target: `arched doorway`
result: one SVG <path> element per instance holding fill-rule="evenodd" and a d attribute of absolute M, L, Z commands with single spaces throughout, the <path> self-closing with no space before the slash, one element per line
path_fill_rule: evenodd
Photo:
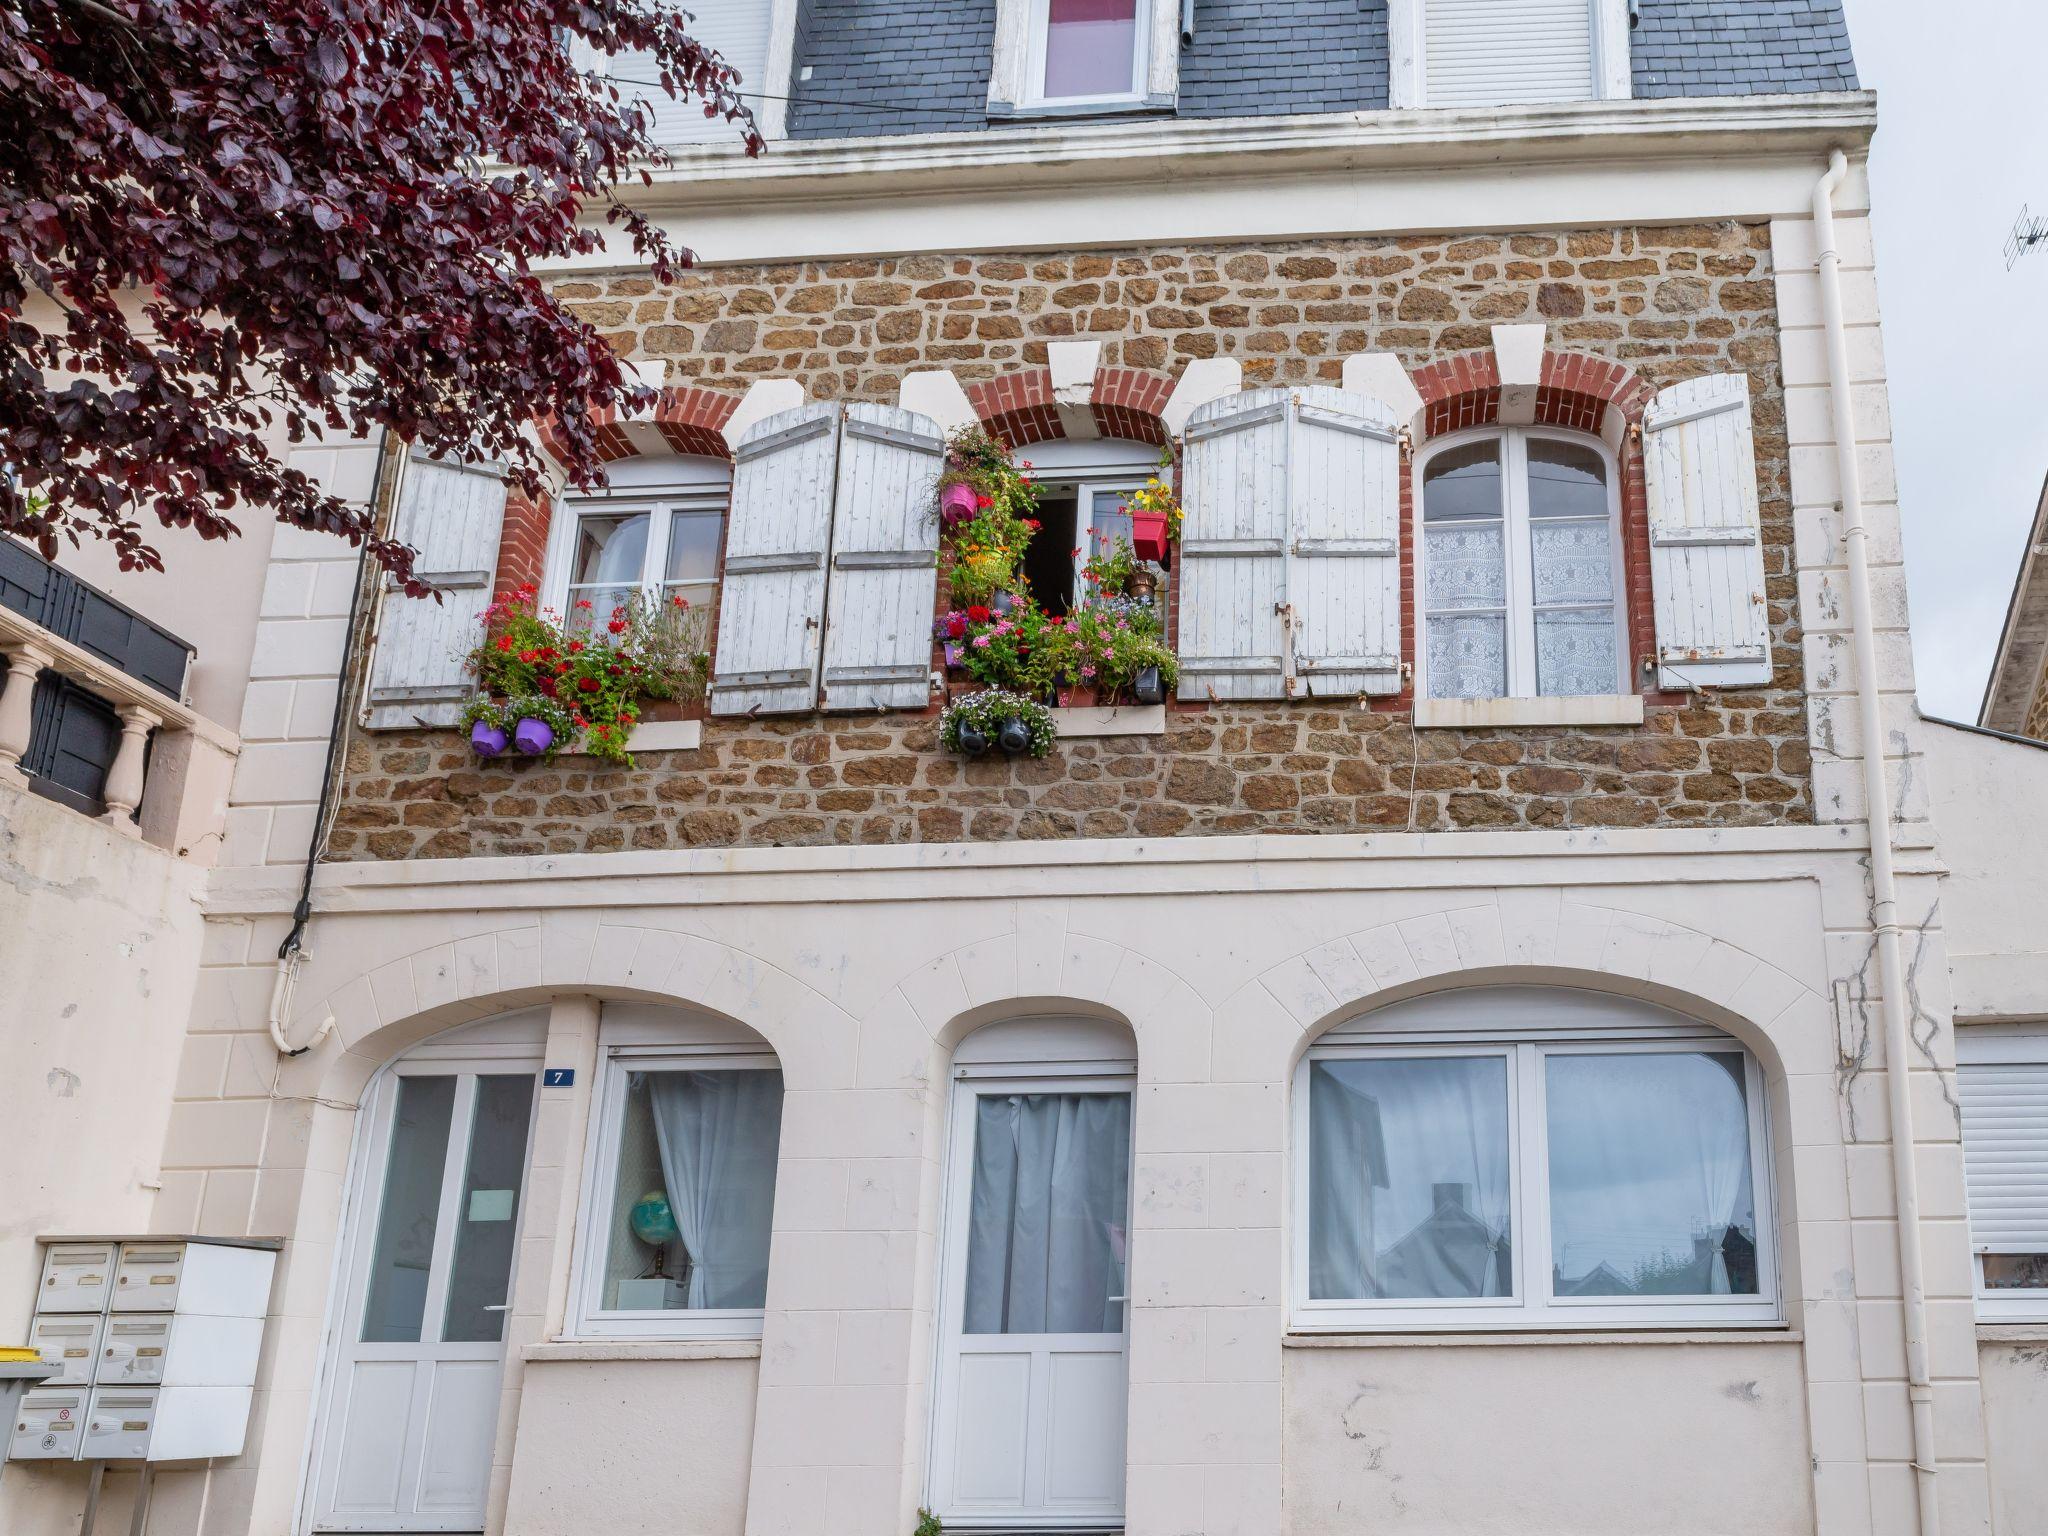
<path fill-rule="evenodd" d="M 414 1047 L 378 1072 L 363 1096 L 341 1229 L 337 1301 L 329 1336 L 308 1505 L 311 1530 L 393 1533 L 483 1530 L 506 1347 L 505 1332 L 548 1013 L 533 1008 L 453 1030 Z"/>
<path fill-rule="evenodd" d="M 942 1255 L 939 1353 L 933 1410 L 930 1504 L 949 1529 L 1121 1529 L 1124 1502 L 1129 1333 L 1128 1245 L 1135 1043 L 1127 1027 L 1090 1018 L 1039 1017 L 991 1023 L 964 1039 L 954 1053 Z"/>

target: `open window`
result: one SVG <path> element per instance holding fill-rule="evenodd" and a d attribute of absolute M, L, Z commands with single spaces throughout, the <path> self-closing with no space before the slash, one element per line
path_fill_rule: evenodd
<path fill-rule="evenodd" d="M 586 1172 L 574 1318 L 579 1337 L 758 1337 L 765 1299 L 783 1089 L 778 1060 L 763 1040 L 738 1026 L 657 1009 L 608 1006 L 603 1027 Z"/>
<path fill-rule="evenodd" d="M 610 469 L 611 484 L 602 495 L 566 497 L 552 526 L 543 605 L 561 612 L 569 629 L 601 631 L 612 615 L 636 595 L 651 605 L 680 599 L 694 609 L 714 609 L 730 493 L 730 468 L 724 461 L 705 457 L 658 455 L 621 461 Z"/>
<path fill-rule="evenodd" d="M 1656 1007 L 1565 989 L 1492 988 L 1429 996 L 1342 1024 L 1310 1049 L 1296 1080 L 1297 1172 L 1296 1326 L 1311 1329 L 1446 1327 L 1462 1329 L 1777 1322 L 1764 1078 L 1756 1062 L 1735 1039 Z"/>
<path fill-rule="evenodd" d="M 1619 526 L 1618 476 L 1610 450 L 1597 438 L 1533 428 L 1501 428 L 1454 435 L 1433 446 L 1418 469 L 1421 534 L 1418 545 L 1420 696 L 1429 700 L 1609 696 L 1628 691 L 1628 663 Z"/>
<path fill-rule="evenodd" d="M 1027 551 L 1025 570 L 1034 597 L 1048 614 L 1065 615 L 1086 604 L 1088 588 L 1083 571 L 1091 556 L 1112 551 L 1118 538 L 1131 539 L 1133 521 L 1125 506 L 1128 496 L 1159 471 L 1160 450 L 1154 445 L 1131 440 L 1106 438 L 1087 440 L 1061 439 L 1033 445 L 1018 454 L 1043 490 L 1036 513 L 1042 527 Z"/>
<path fill-rule="evenodd" d="M 1988 1322 L 2048 1322 L 2048 1028 L 2038 1025 L 1968 1027 L 1957 1031 L 1958 1083 L 1978 1314 Z"/>

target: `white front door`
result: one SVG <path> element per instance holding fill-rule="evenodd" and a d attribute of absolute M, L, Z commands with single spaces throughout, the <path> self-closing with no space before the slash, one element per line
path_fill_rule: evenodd
<path fill-rule="evenodd" d="M 1120 1529 L 1123 1509 L 1127 1393 L 1129 1180 L 1132 1102 L 1129 1079 L 1027 1079 L 996 1077 L 960 1081 L 953 1108 L 940 1354 L 934 1413 L 931 1504 L 948 1529 Z"/>
<path fill-rule="evenodd" d="M 499 1403 L 506 1316 L 535 1097 L 538 1060 L 501 1056 L 403 1061 L 383 1074 L 367 1106 L 368 1134 L 359 1163 L 338 1334 L 330 1365 L 313 1504 L 314 1530 L 391 1533 L 482 1531 Z"/>

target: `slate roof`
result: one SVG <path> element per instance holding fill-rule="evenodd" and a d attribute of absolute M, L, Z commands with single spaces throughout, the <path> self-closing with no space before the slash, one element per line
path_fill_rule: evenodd
<path fill-rule="evenodd" d="M 995 22 L 995 0 L 800 0 L 789 133 L 799 139 L 969 130 L 987 126 L 987 91 Z M 1387 0 L 1194 0 L 1194 39 L 1182 49 L 1179 117 L 1201 118 L 1370 110 L 1388 105 Z M 1639 98 L 1849 91 L 1858 88 L 1841 0 L 1637 0 L 1638 19 L 1631 36 L 1634 95 Z"/>

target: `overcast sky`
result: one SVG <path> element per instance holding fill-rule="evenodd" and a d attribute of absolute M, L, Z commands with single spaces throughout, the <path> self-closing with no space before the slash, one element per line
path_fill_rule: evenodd
<path fill-rule="evenodd" d="M 1880 126 L 1873 152 L 1873 209 L 1920 701 L 1928 714 L 1974 723 L 2026 534 L 2048 467 L 2048 242 L 2006 272 L 2001 249 L 2023 203 L 2048 216 L 2048 121 L 2040 107 L 2048 76 L 2048 4 L 2041 0 L 1846 0 L 1860 80 L 1880 93 Z"/>

